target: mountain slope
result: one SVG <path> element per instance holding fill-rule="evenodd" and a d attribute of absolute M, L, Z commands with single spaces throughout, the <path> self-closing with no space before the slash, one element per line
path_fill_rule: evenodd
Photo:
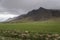
<path fill-rule="evenodd" d="M 26 14 L 16 17 L 13 21 L 15 22 L 16 20 L 16 22 L 23 21 L 38 21 L 43 20 L 47 20 L 51 18 L 60 17 L 60 10 L 57 10 L 47 9 L 40 7 L 39 9 L 35 10 L 33 10 L 31 11 Z"/>

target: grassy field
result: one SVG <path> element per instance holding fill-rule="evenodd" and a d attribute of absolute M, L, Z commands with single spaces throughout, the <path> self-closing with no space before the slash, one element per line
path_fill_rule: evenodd
<path fill-rule="evenodd" d="M 60 21 L 40 21 L 42 22 L 39 21 L 37 22 L 31 22 L 19 23 L 0 23 L 0 29 L 7 30 L 14 30 L 21 31 L 25 31 L 38 32 L 49 33 L 49 32 L 56 33 L 60 33 Z"/>

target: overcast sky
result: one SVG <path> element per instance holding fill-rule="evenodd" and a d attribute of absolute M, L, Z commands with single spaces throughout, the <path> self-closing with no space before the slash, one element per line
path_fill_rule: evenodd
<path fill-rule="evenodd" d="M 18 11 L 18 12 L 22 11 L 23 12 L 29 11 L 33 9 L 36 9 L 40 7 L 49 8 L 56 9 L 60 9 L 60 0 L 0 0 L 0 5 L 2 9 L 0 10 L 10 11 L 15 12 L 13 11 L 17 12 Z M 17 14 L 18 14 L 19 13 L 17 13 Z M 20 14 L 21 14 L 22 13 L 20 13 Z"/>
<path fill-rule="evenodd" d="M 18 15 L 11 14 L 8 12 L 0 12 L 0 22 L 4 21 L 10 18 L 17 17 Z"/>
<path fill-rule="evenodd" d="M 15 14 L 13 15 L 18 14 L 16 15 L 24 14 L 31 10 L 40 8 L 41 7 L 47 8 L 50 9 L 60 9 L 60 0 L 0 0 L 0 12 L 6 12 L 4 13 L 0 13 L 1 14 L 7 16 L 4 14 Z"/>

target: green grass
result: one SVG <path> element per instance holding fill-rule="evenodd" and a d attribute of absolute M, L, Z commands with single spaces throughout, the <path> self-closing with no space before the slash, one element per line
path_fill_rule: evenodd
<path fill-rule="evenodd" d="M 32 22 L 20 23 L 0 23 L 0 29 L 7 30 L 16 30 L 19 31 L 17 30 L 22 31 L 26 31 L 37 32 L 50 33 L 50 32 L 55 33 L 60 33 L 60 21 L 43 21 L 41 22 Z"/>

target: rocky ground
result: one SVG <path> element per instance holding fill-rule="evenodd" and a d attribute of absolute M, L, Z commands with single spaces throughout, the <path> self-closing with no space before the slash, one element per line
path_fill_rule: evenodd
<path fill-rule="evenodd" d="M 27 31 L 23 32 L 12 30 L 0 30 L 0 40 L 60 40 L 60 34 L 56 33 L 41 33 L 31 32 Z"/>

